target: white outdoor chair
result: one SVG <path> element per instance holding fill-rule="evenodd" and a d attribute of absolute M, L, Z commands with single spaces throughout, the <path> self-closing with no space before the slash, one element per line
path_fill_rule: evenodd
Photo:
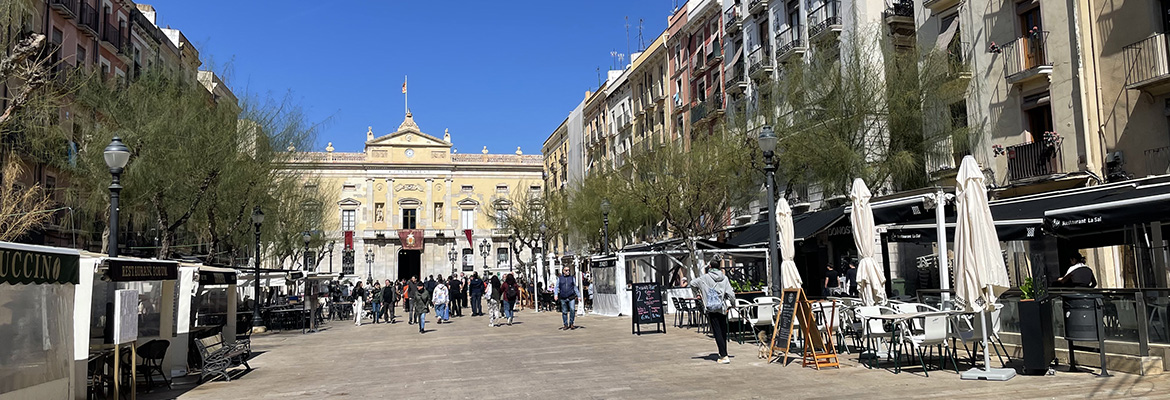
<path fill-rule="evenodd" d="M 736 335 L 739 343 L 742 344 L 743 340 L 742 335 L 745 321 L 747 320 L 747 315 L 752 305 L 752 303 L 742 299 L 736 299 L 734 307 L 738 313 L 737 318 L 729 314 L 728 318 L 729 324 L 733 322 L 737 324 L 737 328 Z"/>
<path fill-rule="evenodd" d="M 777 297 L 765 296 L 755 297 L 754 302 L 757 304 L 763 304 L 767 303 L 772 304 L 781 304 L 781 299 Z"/>
<path fill-rule="evenodd" d="M 902 335 L 903 343 L 910 346 L 914 351 L 923 367 L 924 374 L 929 377 L 925 361 L 925 349 L 929 349 L 932 354 L 935 348 L 940 349 L 940 369 L 945 367 L 945 363 L 942 358 L 944 353 L 949 359 L 958 374 L 958 368 L 951 349 L 947 344 L 948 332 L 948 315 L 944 313 L 936 314 L 928 314 L 921 317 L 914 318 L 923 328 L 921 333 L 912 333 L 908 332 Z"/>
<path fill-rule="evenodd" d="M 939 310 L 926 304 L 918 303 L 898 303 L 893 306 L 900 313 L 910 313 L 933 312 L 938 312 Z M 912 322 L 911 327 L 917 332 L 923 329 L 921 319 L 914 319 Z"/>
<path fill-rule="evenodd" d="M 871 317 L 883 314 L 893 314 L 898 313 L 893 309 L 882 306 L 865 306 L 857 308 L 856 314 L 862 321 L 864 335 L 867 349 L 872 349 L 875 359 L 884 350 L 886 354 L 886 359 L 890 358 L 889 333 L 885 328 L 882 320 L 870 318 Z"/>
<path fill-rule="evenodd" d="M 999 329 L 999 319 L 1003 305 L 997 303 L 994 310 L 988 314 L 978 313 L 957 315 L 953 317 L 951 331 L 948 336 L 953 342 L 957 339 L 963 342 L 964 347 L 967 351 L 973 365 L 980 351 L 987 351 L 983 347 L 983 333 L 982 325 L 989 320 L 988 338 L 1002 365 L 1004 364 L 1003 356 L 1008 354 L 1008 362 L 1011 359 L 998 335 Z"/>

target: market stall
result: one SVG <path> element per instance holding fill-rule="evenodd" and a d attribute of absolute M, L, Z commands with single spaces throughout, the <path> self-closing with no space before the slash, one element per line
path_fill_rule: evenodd
<path fill-rule="evenodd" d="M 620 255 L 614 256 L 596 256 L 591 259 L 590 269 L 593 279 L 592 283 L 595 287 L 593 302 L 593 313 L 602 315 L 611 316 L 629 315 L 632 304 L 630 293 L 626 289 L 626 278 L 625 269 L 618 266 L 624 265 L 624 256 Z"/>
<path fill-rule="evenodd" d="M 0 242 L 0 336 L 4 342 L 0 347 L 0 400 L 17 399 L 58 399 L 69 398 L 72 391 L 74 372 L 71 360 L 74 344 L 69 322 L 72 318 L 75 287 L 79 282 L 79 252 L 75 250 Z"/>

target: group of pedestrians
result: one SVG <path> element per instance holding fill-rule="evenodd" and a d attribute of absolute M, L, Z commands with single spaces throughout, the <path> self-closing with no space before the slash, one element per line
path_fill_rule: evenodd
<path fill-rule="evenodd" d="M 353 302 L 354 324 L 361 327 L 366 301 L 371 303 L 370 309 L 374 325 L 382 322 L 393 324 L 397 322 L 396 310 L 400 302 L 408 318 L 408 325 L 418 324 L 419 333 L 425 333 L 426 316 L 433 311 L 436 324 L 450 323 L 451 317 L 462 317 L 465 308 L 470 308 L 470 316 L 489 316 L 488 326 L 512 325 L 515 319 L 514 308 L 522 298 L 523 286 L 512 273 L 507 274 L 501 279 L 498 275 L 490 274 L 481 278 L 477 272 L 469 276 L 463 274 L 445 277 L 432 275 L 421 281 L 417 276 L 406 280 L 375 282 L 369 288 L 359 281 L 348 293 Z M 558 283 L 557 293 L 573 293 L 573 295 L 560 295 L 561 302 L 573 310 L 577 292 L 567 267 L 563 279 L 568 277 L 569 287 Z M 571 316 L 566 316 L 563 329 L 575 329 Z M 488 303 L 486 311 L 482 303 L 486 297 Z"/>

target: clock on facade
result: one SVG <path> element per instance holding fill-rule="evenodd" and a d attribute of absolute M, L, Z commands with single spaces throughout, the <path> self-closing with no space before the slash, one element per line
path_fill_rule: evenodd
<path fill-rule="evenodd" d="M 405 152 L 405 156 L 409 158 L 412 158 L 414 154 L 414 150 L 412 149 L 406 149 Z"/>

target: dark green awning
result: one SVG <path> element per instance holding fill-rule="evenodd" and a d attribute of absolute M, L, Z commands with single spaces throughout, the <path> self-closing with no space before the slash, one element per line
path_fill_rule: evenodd
<path fill-rule="evenodd" d="M 5 242 L 0 242 L 0 283 L 15 284 L 79 284 L 79 266 L 80 254 L 77 250 L 65 249 L 43 246 L 28 245 Z"/>

